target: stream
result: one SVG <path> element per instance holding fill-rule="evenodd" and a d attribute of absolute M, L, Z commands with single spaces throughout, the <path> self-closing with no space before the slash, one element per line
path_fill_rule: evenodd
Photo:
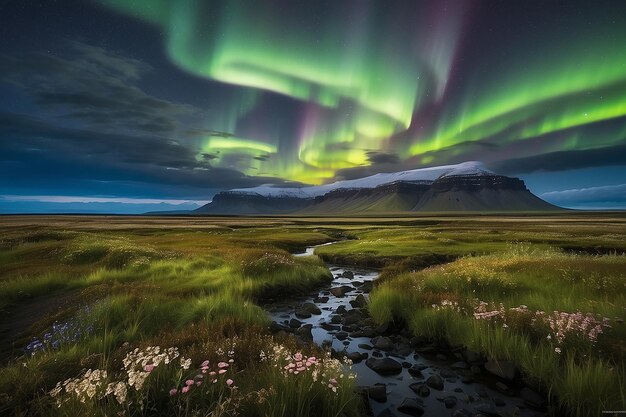
<path fill-rule="evenodd" d="M 521 384 L 520 380 L 499 378 L 484 370 L 485 360 L 476 353 L 467 351 L 461 347 L 440 347 L 410 335 L 406 329 L 399 330 L 377 325 L 369 317 L 365 308 L 373 282 L 380 275 L 375 270 L 326 264 L 334 278 L 331 283 L 306 297 L 278 302 L 266 306 L 274 331 L 284 331 L 295 334 L 302 339 L 334 351 L 335 357 L 344 355 L 353 360 L 352 372 L 356 374 L 357 385 L 362 388 L 374 416 L 470 416 L 546 416 L 545 398 Z M 314 254 L 315 245 L 294 256 L 309 256 Z"/>

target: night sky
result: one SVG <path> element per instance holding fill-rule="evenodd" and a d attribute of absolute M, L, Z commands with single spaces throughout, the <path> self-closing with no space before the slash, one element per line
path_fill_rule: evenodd
<path fill-rule="evenodd" d="M 14 0 L 0 4 L 0 212 L 102 212 L 135 213 L 158 209 L 188 209 L 207 202 L 220 190 L 267 184 L 318 184 L 379 173 L 478 160 L 496 172 L 524 179 L 532 192 L 553 203 L 573 208 L 626 208 L 626 1 L 486 0 L 276 1 L 146 0 L 42 1 Z"/>

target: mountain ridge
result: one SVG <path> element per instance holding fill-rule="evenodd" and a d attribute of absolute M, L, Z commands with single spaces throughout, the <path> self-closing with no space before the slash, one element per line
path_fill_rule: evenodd
<path fill-rule="evenodd" d="M 550 211 L 562 209 L 541 199 L 530 192 L 521 179 L 496 174 L 476 160 L 458 164 L 389 173 L 378 174 L 353 180 L 345 180 L 320 186 L 294 187 L 274 187 L 266 185 L 252 188 L 228 190 L 217 194 L 212 202 L 195 210 L 193 214 L 237 214 L 244 215 L 360 213 L 364 214 L 401 212 L 472 211 Z"/>

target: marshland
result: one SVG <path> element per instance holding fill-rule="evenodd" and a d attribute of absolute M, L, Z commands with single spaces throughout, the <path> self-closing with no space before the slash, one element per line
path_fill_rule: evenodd
<path fill-rule="evenodd" d="M 409 388 L 418 393 L 416 406 L 429 416 L 430 400 L 440 402 L 456 416 L 489 411 L 503 415 L 591 416 L 625 408 L 626 372 L 623 359 L 626 351 L 626 218 L 618 213 L 563 213 L 540 215 L 484 215 L 354 218 L 227 217 L 7 216 L 0 218 L 0 357 L 0 411 L 1 415 L 264 416 L 356 416 L 376 412 L 401 413 L 400 404 L 375 401 L 372 386 L 363 386 L 362 370 L 376 367 L 375 358 L 396 360 L 404 369 L 392 375 L 381 374 L 385 397 Z M 325 309 L 323 314 L 300 313 L 301 321 L 281 320 L 281 311 L 285 318 L 309 302 Z M 306 336 L 321 325 L 329 329 L 330 343 Z M 368 339 L 371 349 L 355 353 L 350 343 Z M 334 295 L 340 283 L 348 294 L 342 312 L 336 307 L 344 294 Z M 429 376 L 443 374 L 443 389 L 433 388 Z M 345 332 L 343 351 L 336 343 L 340 332 Z M 362 277 L 375 277 L 364 290 Z M 293 256 L 315 245 L 308 256 Z M 345 323 L 352 311 L 360 319 Z M 422 396 L 428 385 L 434 392 Z"/>

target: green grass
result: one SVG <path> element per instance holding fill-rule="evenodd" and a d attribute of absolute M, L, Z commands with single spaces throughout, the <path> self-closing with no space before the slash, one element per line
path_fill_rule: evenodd
<path fill-rule="evenodd" d="M 390 277 L 371 294 L 369 307 L 372 317 L 380 323 L 395 320 L 405 321 L 414 332 L 435 339 L 443 339 L 468 346 L 472 350 L 486 352 L 491 358 L 514 361 L 529 379 L 537 381 L 560 400 L 561 405 L 574 415 L 598 415 L 602 410 L 623 408 L 625 377 L 623 359 L 626 352 L 626 326 L 615 318 L 623 318 L 626 301 L 626 256 L 608 255 L 603 256 L 575 255 L 525 244 L 510 246 L 508 250 L 490 255 L 464 257 L 452 263 Z M 501 303 L 506 309 L 526 305 L 531 313 L 537 310 L 592 313 L 612 319 L 610 329 L 605 329 L 595 343 L 576 332 L 569 333 L 561 344 L 547 338 L 549 327 L 532 323 L 532 314 L 508 313 L 489 320 L 474 318 L 474 312 L 479 300 L 490 303 L 489 311 L 496 310 Z"/>
<path fill-rule="evenodd" d="M 74 323 L 72 328 L 84 329 L 82 336 L 31 356 L 20 356 L 0 369 L 0 414 L 27 415 L 111 415 L 122 411 L 134 415 L 195 415 L 199 412 L 225 416 L 243 412 L 247 415 L 345 415 L 358 415 L 361 404 L 350 379 L 343 380 L 334 393 L 322 379 L 314 383 L 311 378 L 286 376 L 270 365 L 257 366 L 260 351 L 272 345 L 290 346 L 294 352 L 299 351 L 290 340 L 275 340 L 267 334 L 267 313 L 257 304 L 275 298 L 307 293 L 332 279 L 332 275 L 317 257 L 295 258 L 284 250 L 328 241 L 333 238 L 320 232 L 304 230 L 221 230 L 198 233 L 189 231 L 164 233 L 156 230 L 92 231 L 9 231 L 0 254 L 0 307 L 11 313 L 24 308 L 33 315 L 30 334 L 39 335 L 47 330 L 53 321 Z M 119 377 L 123 358 L 130 348 L 154 345 L 179 348 L 182 354 L 194 357 L 196 367 L 205 357 L 217 357 L 224 344 L 234 338 L 243 349 L 232 377 L 239 382 L 237 391 L 230 389 L 223 378 L 215 385 L 208 383 L 186 396 L 169 397 L 168 390 L 181 384 L 180 368 L 158 370 L 140 391 L 129 391 L 128 399 L 121 405 L 109 395 L 100 400 L 95 397 L 82 401 L 67 393 L 59 409 L 47 393 L 59 382 L 82 375 L 85 369 L 100 369 L 108 371 L 107 383 Z M 73 304 L 52 315 L 37 313 L 38 304 L 50 302 L 69 294 L 75 294 Z M 342 375 L 343 368 L 322 370 L 330 377 Z M 307 352 L 323 356 L 322 352 L 308 347 Z"/>
<path fill-rule="evenodd" d="M 99 415 L 199 415 L 302 416 L 360 415 L 360 402 L 351 379 L 338 377 L 337 393 L 328 387 L 329 379 L 344 372 L 336 362 L 325 362 L 325 378 L 307 372 L 296 377 L 280 371 L 288 359 L 259 360 L 276 347 L 288 352 L 325 357 L 316 347 L 299 348 L 293 339 L 270 336 L 262 303 L 307 293 L 332 279 L 318 257 L 296 258 L 288 255 L 309 245 L 346 240 L 317 250 L 320 258 L 338 263 L 383 268 L 368 307 L 377 321 L 404 320 L 415 334 L 447 339 L 497 358 L 515 361 L 527 377 L 555 395 L 558 405 L 577 415 L 596 415 L 599 409 L 624 409 L 624 379 L 625 327 L 617 322 L 592 345 L 580 339 L 564 345 L 561 355 L 526 318 L 516 318 L 504 329 L 501 322 L 478 321 L 471 315 L 478 299 L 510 307 L 526 304 L 530 310 L 590 312 L 623 319 L 625 268 L 626 221 L 611 215 L 566 215 L 538 217 L 515 216 L 333 219 L 311 218 L 204 218 L 5 217 L 0 224 L 0 321 L 19 348 L 33 336 L 41 336 L 56 321 L 73 323 L 74 328 L 84 330 L 79 338 L 31 356 L 2 347 L 6 360 L 0 369 L 0 414 L 58 416 Z M 108 371 L 107 382 L 123 380 L 123 360 L 131 351 L 156 346 L 175 347 L 193 363 L 188 371 L 176 366 L 161 367 L 121 405 L 111 395 L 82 402 L 73 395 L 59 408 L 48 393 L 59 381 L 82 376 L 87 368 Z M 233 350 L 234 362 L 226 375 L 239 387 L 235 392 L 225 384 L 225 375 L 215 386 L 208 384 L 186 396 L 169 396 L 168 391 L 200 373 L 197 367 L 207 358 L 214 364 L 227 358 Z M 431 308 L 445 300 L 456 302 L 459 310 Z"/>

